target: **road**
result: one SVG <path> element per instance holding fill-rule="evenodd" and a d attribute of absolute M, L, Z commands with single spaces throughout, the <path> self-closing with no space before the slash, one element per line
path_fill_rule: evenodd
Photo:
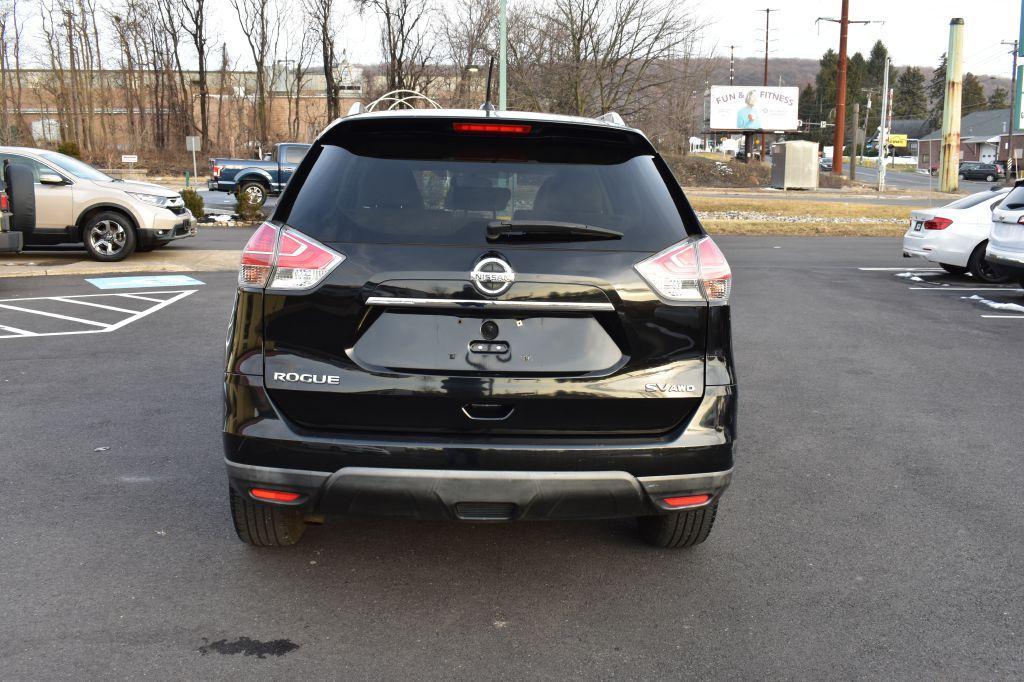
<path fill-rule="evenodd" d="M 0 392 L 4 413 L 0 458 L 2 538 L 0 653 L 5 679 L 169 678 L 197 679 L 534 678 L 1020 678 L 1024 670 L 1024 523 L 1020 351 L 1024 338 L 1024 312 L 995 308 L 975 298 L 1024 307 L 1024 293 L 1010 288 L 971 290 L 971 281 L 920 270 L 903 277 L 899 243 L 892 239 L 723 237 L 719 240 L 736 271 L 733 315 L 741 401 L 737 473 L 709 542 L 691 551 L 661 551 L 639 544 L 629 521 L 484 525 L 341 518 L 309 531 L 295 551 L 259 551 L 239 544 L 230 525 L 220 443 L 222 355 L 235 275 L 190 273 L 204 284 L 172 289 L 194 292 L 110 333 L 0 339 Z M 78 278 L 3 279 L 2 299 L 105 294 Z M 241 245 L 249 231 L 211 232 L 209 238 Z M 146 311 L 161 304 L 122 296 L 124 306 Z M 82 317 L 117 313 L 77 304 Z"/>
<path fill-rule="evenodd" d="M 886 174 L 886 184 L 888 188 L 901 188 L 938 191 L 938 179 L 930 175 L 912 172 L 889 170 Z M 981 181 L 960 180 L 959 185 L 960 193 L 972 193 L 988 189 L 995 184 L 1004 184 L 1002 180 L 992 183 Z M 868 166 L 858 165 L 856 175 L 858 181 L 877 184 L 878 172 L 877 168 Z"/>

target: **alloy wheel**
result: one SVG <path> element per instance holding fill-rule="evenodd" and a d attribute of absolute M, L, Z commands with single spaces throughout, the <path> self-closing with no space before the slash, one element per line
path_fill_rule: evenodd
<path fill-rule="evenodd" d="M 118 254 L 124 247 L 127 240 L 126 228 L 113 220 L 103 220 L 94 224 L 89 231 L 89 238 L 91 246 L 99 253 L 105 256 L 112 256 Z"/>

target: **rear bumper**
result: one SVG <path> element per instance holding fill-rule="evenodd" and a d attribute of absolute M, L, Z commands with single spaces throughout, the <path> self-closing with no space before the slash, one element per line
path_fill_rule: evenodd
<path fill-rule="evenodd" d="M 332 473 L 244 465 L 227 460 L 229 483 L 240 495 L 249 496 L 251 488 L 266 487 L 300 493 L 295 502 L 276 504 L 301 508 L 309 512 L 441 520 L 493 521 L 610 518 L 649 515 L 671 510 L 662 500 L 670 496 L 707 494 L 710 498 L 700 506 L 712 505 L 730 484 L 732 470 L 672 476 L 636 477 L 621 471 L 567 472 L 531 471 L 483 471 L 346 467 Z"/>
<path fill-rule="evenodd" d="M 1017 278 L 1024 278 L 1024 253 L 998 249 L 990 243 L 986 252 L 985 260 L 1003 274 L 1010 277 Z"/>
<path fill-rule="evenodd" d="M 23 247 L 23 234 L 18 231 L 0 231 L 0 253 L 16 253 L 21 251 Z"/>

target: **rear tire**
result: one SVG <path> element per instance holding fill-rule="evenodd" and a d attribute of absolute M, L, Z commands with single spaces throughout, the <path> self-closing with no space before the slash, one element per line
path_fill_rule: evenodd
<path fill-rule="evenodd" d="M 987 175 L 985 179 L 986 179 L 987 182 L 993 182 L 995 181 L 995 177 L 991 175 Z"/>
<path fill-rule="evenodd" d="M 640 517 L 638 522 L 640 534 L 647 543 L 657 547 L 670 548 L 684 548 L 693 546 L 704 542 L 710 534 L 716 517 L 718 504 L 714 502 L 706 507 L 692 510 L 668 513 L 663 515 Z"/>
<path fill-rule="evenodd" d="M 298 544 L 305 529 L 302 512 L 298 510 L 257 503 L 238 494 L 233 489 L 229 489 L 231 512 L 235 530 L 240 540 L 254 547 L 280 547 Z"/>
<path fill-rule="evenodd" d="M 1004 283 L 1010 280 L 1008 276 L 1000 274 L 998 271 L 985 261 L 985 255 L 987 244 L 987 240 L 978 245 L 972 253 L 968 262 L 968 269 L 973 277 L 983 282 L 995 284 Z"/>
<path fill-rule="evenodd" d="M 256 182 L 245 182 L 238 188 L 238 201 L 243 202 L 253 207 L 262 207 L 266 200 L 268 192 L 266 188 L 262 183 Z"/>
<path fill-rule="evenodd" d="M 959 266 L 943 263 L 939 263 L 940 267 L 948 273 L 954 275 L 962 275 L 966 274 L 969 270 L 965 267 Z"/>

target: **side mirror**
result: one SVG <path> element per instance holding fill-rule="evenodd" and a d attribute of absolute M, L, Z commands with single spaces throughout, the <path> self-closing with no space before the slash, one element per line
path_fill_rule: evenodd
<path fill-rule="evenodd" d="M 55 173 L 41 173 L 39 176 L 39 183 L 45 185 L 62 185 L 66 184 L 64 178 Z"/>
<path fill-rule="evenodd" d="M 36 206 L 34 188 L 33 169 L 27 165 L 15 163 L 5 163 L 3 168 L 4 182 L 11 205 L 11 226 L 13 230 L 25 233 L 30 233 L 34 231 L 36 224 Z"/>

